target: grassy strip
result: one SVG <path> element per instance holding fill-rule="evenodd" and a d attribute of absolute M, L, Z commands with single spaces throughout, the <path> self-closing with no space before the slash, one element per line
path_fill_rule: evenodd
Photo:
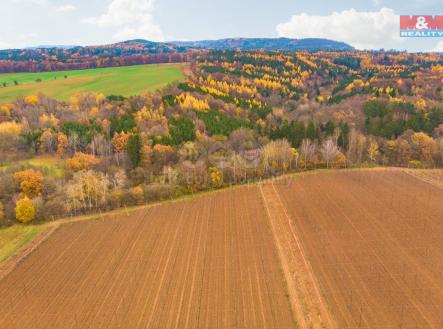
<path fill-rule="evenodd" d="M 27 226 L 18 224 L 13 226 L 5 228 L 0 228 L 0 263 L 2 263 L 9 259 L 13 255 L 22 247 L 31 241 L 41 230 L 41 228 L 37 226 Z"/>

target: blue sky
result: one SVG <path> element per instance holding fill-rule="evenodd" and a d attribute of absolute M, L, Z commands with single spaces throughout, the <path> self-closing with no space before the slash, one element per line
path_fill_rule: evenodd
<path fill-rule="evenodd" d="M 347 42 L 360 49 L 376 49 L 385 48 L 406 49 L 412 51 L 443 51 L 443 39 L 399 39 L 398 14 L 427 14 L 434 15 L 443 14 L 443 0 L 413 0 L 409 1 L 391 0 L 356 0 L 350 1 L 312 0 L 308 1 L 292 0 L 160 0 L 0 0 L 0 10 L 2 14 L 2 28 L 0 32 L 0 48 L 35 46 L 43 44 L 62 44 L 91 45 L 109 43 L 134 38 L 142 38 L 157 41 L 211 39 L 230 37 L 323 37 Z"/>

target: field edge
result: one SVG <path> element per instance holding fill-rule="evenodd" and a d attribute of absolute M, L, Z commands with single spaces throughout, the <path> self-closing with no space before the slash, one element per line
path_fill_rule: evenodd
<path fill-rule="evenodd" d="M 56 224 L 46 224 L 42 229 L 38 228 L 36 232 L 32 236 L 28 237 L 18 245 L 16 249 L 6 258 L 0 263 L 0 281 L 2 280 L 14 270 L 20 262 L 21 262 L 26 258 L 34 251 L 45 241 L 58 229 L 60 225 Z"/>

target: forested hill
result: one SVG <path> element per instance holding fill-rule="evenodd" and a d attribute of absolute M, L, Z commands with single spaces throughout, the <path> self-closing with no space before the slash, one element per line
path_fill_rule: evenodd
<path fill-rule="evenodd" d="M 323 39 L 298 39 L 276 38 L 272 39 L 262 38 L 238 38 L 232 39 L 197 41 L 186 42 L 182 41 L 165 43 L 148 41 L 141 39 L 130 40 L 113 44 L 94 46 L 70 46 L 47 46 L 16 49 L 0 50 L 0 73 L 52 71 L 96 68 L 155 63 L 182 62 L 191 60 L 195 54 L 203 49 L 228 50 L 268 50 L 285 51 L 308 50 L 312 51 L 319 50 L 342 51 L 349 51 L 354 49 L 346 43 Z"/>
<path fill-rule="evenodd" d="M 345 50 L 347 51 L 355 49 L 346 43 L 325 39 L 314 38 L 300 39 L 276 38 L 230 38 L 228 39 L 181 42 L 172 42 L 172 44 L 179 46 L 193 48 L 201 48 L 223 50 L 262 50 L 285 50 L 289 51 L 302 50 L 332 50 L 336 51 Z"/>
<path fill-rule="evenodd" d="M 195 51 L 183 47 L 165 43 L 160 43 L 137 39 L 108 45 L 92 46 L 83 47 L 79 46 L 71 48 L 67 47 L 60 48 L 47 46 L 39 48 L 0 50 L 0 73 L 17 72 L 32 72 L 86 69 L 157 63 L 184 62 L 190 61 Z"/>
<path fill-rule="evenodd" d="M 82 47 L 53 47 L 47 46 L 39 48 L 0 50 L 0 73 L 15 72 L 28 72 L 49 71 L 82 69 L 156 63 L 178 62 L 189 61 L 195 53 L 202 49 L 241 50 L 280 50 L 284 51 L 307 50 L 331 50 L 335 51 L 354 50 L 351 46 L 341 42 L 323 39 L 302 39 L 298 40 L 283 38 L 270 39 L 262 38 L 250 39 L 244 38 L 236 39 L 210 40 L 203 41 L 159 43 L 140 39 L 130 40 L 114 44 Z"/>
<path fill-rule="evenodd" d="M 23 49 L 16 49 L 0 50 L 0 60 L 28 61 L 29 60 L 40 61 L 53 58 L 61 61 L 75 58 L 94 57 L 105 58 L 119 56 L 158 54 L 182 53 L 188 50 L 182 47 L 166 43 L 161 43 L 138 39 L 111 44 L 92 46 L 74 46 L 70 47 L 64 46 L 59 47 L 53 46 L 32 47 Z"/>

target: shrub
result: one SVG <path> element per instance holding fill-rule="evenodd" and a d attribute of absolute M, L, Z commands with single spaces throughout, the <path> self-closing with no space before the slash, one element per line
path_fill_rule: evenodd
<path fill-rule="evenodd" d="M 36 213 L 35 208 L 32 202 L 29 198 L 25 197 L 17 202 L 15 210 L 16 214 L 16 218 L 19 222 L 24 223 L 28 223 L 32 221 L 35 217 Z"/>
<path fill-rule="evenodd" d="M 65 201 L 61 198 L 55 198 L 50 200 L 43 204 L 42 209 L 41 208 L 42 217 L 47 220 L 51 220 L 62 217 L 66 215 L 66 208 Z"/>
<path fill-rule="evenodd" d="M 422 162 L 418 160 L 413 160 L 409 161 L 409 166 L 413 168 L 421 168 L 422 166 Z"/>
<path fill-rule="evenodd" d="M 151 184 L 149 185 L 145 185 L 143 186 L 145 198 L 148 201 L 154 201 L 165 200 L 170 199 L 176 197 L 177 193 L 176 186 L 172 185 L 162 184 Z"/>
<path fill-rule="evenodd" d="M 144 192 L 142 187 L 141 186 L 137 186 L 133 188 L 132 187 L 131 191 L 133 199 L 137 204 L 142 204 L 144 200 Z"/>
<path fill-rule="evenodd" d="M 113 209 L 118 208 L 123 206 L 124 202 L 125 194 L 123 191 L 119 190 L 115 190 L 110 193 L 108 197 L 108 208 Z"/>

